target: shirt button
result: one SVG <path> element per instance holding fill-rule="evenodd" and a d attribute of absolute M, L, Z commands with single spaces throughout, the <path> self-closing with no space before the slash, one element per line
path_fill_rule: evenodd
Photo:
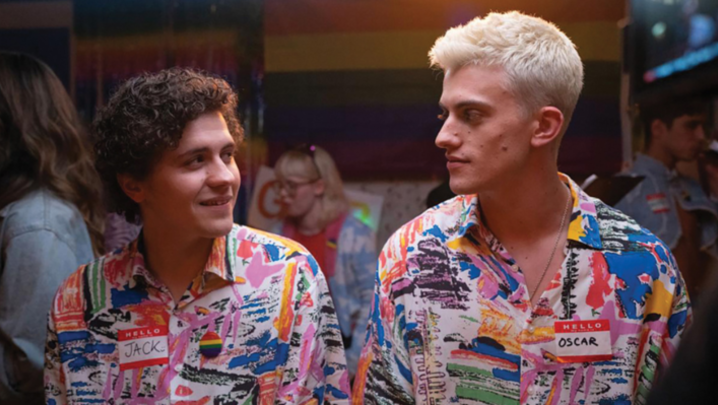
<path fill-rule="evenodd" d="M 179 373 L 182 369 L 182 364 L 177 364 L 174 368 L 175 371 Z"/>
<path fill-rule="evenodd" d="M 528 327 L 527 330 L 529 334 L 533 334 L 535 331 L 535 327 L 532 325 Z"/>
<path fill-rule="evenodd" d="M 534 395 L 535 391 L 535 388 L 532 386 L 530 386 L 529 388 L 528 386 L 527 393 L 530 395 Z"/>

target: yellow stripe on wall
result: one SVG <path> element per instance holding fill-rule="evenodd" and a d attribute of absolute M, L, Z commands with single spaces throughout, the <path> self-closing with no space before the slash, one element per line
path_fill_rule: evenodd
<path fill-rule="evenodd" d="M 427 66 L 427 52 L 440 33 L 433 31 L 416 31 L 412 32 L 384 32 L 280 36 L 265 38 L 265 68 L 267 72 L 355 70 L 410 69 Z"/>
<path fill-rule="evenodd" d="M 443 35 L 444 31 L 412 31 L 410 32 L 387 32 L 269 36 L 265 38 L 265 67 L 267 72 L 289 72 L 312 71 L 410 69 L 428 68 L 428 51 L 438 37 Z M 576 44 L 583 61 L 620 61 L 620 34 L 616 22 L 584 22 L 561 24 L 561 28 Z"/>
<path fill-rule="evenodd" d="M 577 46 L 579 54 L 584 61 L 602 61 L 619 62 L 621 59 L 621 35 L 617 22 L 609 21 L 602 22 L 593 22 L 577 23 L 559 24 L 559 26 Z"/>

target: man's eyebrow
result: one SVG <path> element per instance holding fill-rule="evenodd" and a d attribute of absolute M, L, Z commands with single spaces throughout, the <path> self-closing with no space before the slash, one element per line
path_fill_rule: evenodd
<path fill-rule="evenodd" d="M 473 100 L 469 99 L 471 100 L 464 100 L 457 103 L 456 107 L 457 109 L 469 107 L 477 107 L 484 110 L 493 110 L 493 107 L 489 104 L 483 101 L 477 100 Z"/>
<path fill-rule="evenodd" d="M 182 159 L 196 154 L 201 154 L 206 153 L 211 149 L 208 147 L 197 147 L 199 148 L 194 148 L 187 151 L 183 153 L 178 156 L 178 159 Z M 229 142 L 223 146 L 222 146 L 221 150 L 224 150 L 230 148 L 236 148 L 236 144 L 232 141 L 233 142 Z"/>
<path fill-rule="evenodd" d="M 201 147 L 197 148 L 191 149 L 179 155 L 178 158 L 182 159 L 183 158 L 193 155 L 206 153 L 209 149 L 208 147 Z"/>
<path fill-rule="evenodd" d="M 457 103 L 454 107 L 456 109 L 460 109 L 468 107 L 477 107 L 481 109 L 489 111 L 493 110 L 493 107 L 489 104 L 483 101 L 470 99 L 468 100 L 463 100 Z M 447 110 L 449 109 L 440 102 L 438 104 L 442 110 Z"/>

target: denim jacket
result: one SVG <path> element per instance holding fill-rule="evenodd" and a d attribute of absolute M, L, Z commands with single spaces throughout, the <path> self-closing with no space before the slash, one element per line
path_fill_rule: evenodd
<path fill-rule="evenodd" d="M 351 374 L 355 373 L 366 336 L 369 313 L 372 301 L 377 259 L 376 245 L 376 235 L 372 229 L 352 215 L 347 215 L 339 218 L 326 228 L 327 244 L 326 259 L 325 266 L 334 266 L 330 269 L 323 269 L 326 274 L 332 274 L 327 277 L 342 335 L 346 338 L 351 336 L 351 345 L 345 349 L 348 368 Z M 290 223 L 285 222 L 277 227 L 276 232 L 291 239 L 298 232 Z"/>
<path fill-rule="evenodd" d="M 676 207 L 677 201 L 683 210 L 695 212 L 698 216 L 701 229 L 701 249 L 714 257 L 718 257 L 718 247 L 716 243 L 718 236 L 718 206 L 705 193 L 698 182 L 667 168 L 660 162 L 646 155 L 638 154 L 633 167 L 628 174 L 646 177 L 643 181 L 624 197 L 615 207 L 633 218 L 642 226 L 648 229 L 666 243 L 671 249 L 675 248 L 681 236 L 681 227 Z"/>
<path fill-rule="evenodd" d="M 21 199 L 6 206 L 0 210 L 0 401 L 3 405 L 44 403 L 43 382 L 44 349 L 48 311 L 54 294 L 61 282 L 80 266 L 92 260 L 93 254 L 89 235 L 82 216 L 75 206 L 54 196 L 51 192 L 41 189 L 30 193 Z"/>

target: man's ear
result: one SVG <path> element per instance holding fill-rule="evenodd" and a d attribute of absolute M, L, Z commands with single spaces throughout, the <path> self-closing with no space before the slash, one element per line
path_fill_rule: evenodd
<path fill-rule="evenodd" d="M 546 106 L 539 109 L 536 113 L 536 126 L 531 139 L 531 145 L 538 148 L 552 143 L 560 136 L 564 121 L 564 115 L 558 108 L 551 106 Z"/>
<path fill-rule="evenodd" d="M 662 120 L 658 119 L 654 119 L 650 125 L 651 134 L 650 135 L 652 140 L 663 139 L 668 131 L 668 126 Z"/>
<path fill-rule="evenodd" d="M 131 176 L 127 174 L 117 174 L 117 181 L 121 188 L 128 197 L 137 203 L 141 203 L 145 198 L 145 190 L 142 183 L 138 181 Z"/>

